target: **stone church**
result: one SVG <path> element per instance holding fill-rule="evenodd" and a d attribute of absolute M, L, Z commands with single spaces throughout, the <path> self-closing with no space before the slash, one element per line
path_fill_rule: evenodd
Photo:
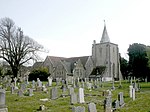
<path fill-rule="evenodd" d="M 43 63 L 42 61 L 42 66 L 47 67 L 49 72 L 53 78 L 54 79 L 58 78 L 62 78 L 64 79 L 68 76 L 72 76 L 76 78 L 88 78 L 93 75 L 93 76 L 95 75 L 96 76 L 101 75 L 103 81 L 110 81 L 114 79 L 118 79 L 123 77 L 121 77 L 120 67 L 119 56 L 119 52 L 118 45 L 110 42 L 110 40 L 107 32 L 106 25 L 104 25 L 104 28 L 100 42 L 101 43 L 96 43 L 95 39 L 93 42 L 92 49 L 92 56 L 74 57 L 69 58 L 52 56 L 47 56 Z M 97 73 L 92 71 L 97 69 L 94 69 L 99 67 L 105 67 L 105 68 L 101 74 Z M 35 64 L 34 67 L 36 64 L 35 62 Z"/>

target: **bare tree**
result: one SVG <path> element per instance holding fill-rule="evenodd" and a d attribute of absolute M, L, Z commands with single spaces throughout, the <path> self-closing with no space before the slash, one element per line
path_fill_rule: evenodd
<path fill-rule="evenodd" d="M 0 58 L 4 59 L 10 66 L 12 70 L 14 78 L 15 77 L 17 77 L 18 73 L 19 70 L 21 66 L 30 60 L 36 60 L 38 56 L 37 53 L 37 52 L 42 50 L 43 48 L 43 46 L 39 44 L 35 41 L 27 36 L 24 35 L 22 30 L 21 29 L 21 28 L 16 27 L 14 21 L 9 18 L 4 18 L 0 20 Z"/>

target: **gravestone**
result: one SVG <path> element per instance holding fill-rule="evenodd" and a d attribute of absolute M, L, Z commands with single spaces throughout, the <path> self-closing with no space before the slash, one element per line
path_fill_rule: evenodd
<path fill-rule="evenodd" d="M 69 89 L 69 94 L 70 96 L 73 92 L 74 94 L 74 89 L 75 88 L 71 87 Z"/>
<path fill-rule="evenodd" d="M 51 99 L 53 99 L 53 100 L 58 98 L 57 93 L 58 95 L 58 92 L 57 87 L 55 87 L 51 89 Z"/>
<path fill-rule="evenodd" d="M 18 91 L 18 96 L 21 97 L 23 96 L 23 92 L 20 88 Z"/>
<path fill-rule="evenodd" d="M 88 112 L 97 112 L 96 107 L 97 106 L 93 103 L 89 103 L 88 106 Z"/>
<path fill-rule="evenodd" d="M 14 94 L 14 86 L 12 86 L 11 89 L 11 94 Z"/>
<path fill-rule="evenodd" d="M 6 93 L 4 89 L 0 89 L 0 112 L 8 112 L 8 110 L 5 104 L 5 93 Z"/>
<path fill-rule="evenodd" d="M 107 96 L 104 101 L 104 111 L 107 112 L 112 112 L 112 100 L 111 96 Z"/>
<path fill-rule="evenodd" d="M 130 80 L 130 85 L 132 85 L 132 76 Z"/>
<path fill-rule="evenodd" d="M 26 86 L 23 82 L 20 86 L 20 88 L 23 92 L 24 91 L 26 90 Z"/>
<path fill-rule="evenodd" d="M 87 89 L 91 90 L 92 86 L 92 83 L 87 82 Z"/>
<path fill-rule="evenodd" d="M 29 88 L 28 92 L 29 90 L 29 96 L 33 96 L 33 89 L 31 88 Z"/>
<path fill-rule="evenodd" d="M 76 106 L 72 107 L 72 112 L 85 112 L 85 107 L 83 106 L 79 106 L 75 107 Z"/>
<path fill-rule="evenodd" d="M 130 91 L 129 89 L 130 98 L 132 98 L 132 92 L 133 86 L 131 84 L 129 87 Z"/>
<path fill-rule="evenodd" d="M 18 79 L 15 77 L 14 80 L 14 88 L 17 89 L 19 88 L 17 86 L 16 83 Z"/>
<path fill-rule="evenodd" d="M 132 88 L 132 98 L 134 102 L 135 99 L 135 88 Z"/>
<path fill-rule="evenodd" d="M 84 99 L 84 89 L 83 88 L 79 88 L 79 103 L 84 103 L 85 102 Z"/>
<path fill-rule="evenodd" d="M 4 89 L 0 89 L 0 107 L 4 107 L 5 105 L 5 90 Z"/>
<path fill-rule="evenodd" d="M 35 82 L 36 81 L 32 80 L 32 88 L 35 88 Z"/>
<path fill-rule="evenodd" d="M 52 86 L 52 78 L 50 77 L 48 77 L 48 86 Z"/>
<path fill-rule="evenodd" d="M 70 99 L 71 97 L 71 104 L 76 104 L 77 102 L 77 97 L 76 93 L 72 93 Z"/>
<path fill-rule="evenodd" d="M 124 105 L 124 101 L 123 92 L 120 92 L 118 95 L 119 105 L 122 107 Z"/>
<path fill-rule="evenodd" d="M 115 109 L 117 109 L 121 106 L 119 106 L 119 101 L 117 100 L 115 100 Z"/>

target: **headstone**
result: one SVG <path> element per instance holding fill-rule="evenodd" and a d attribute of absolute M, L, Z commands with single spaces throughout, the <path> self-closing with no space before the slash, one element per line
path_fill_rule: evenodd
<path fill-rule="evenodd" d="M 42 91 L 46 92 L 47 90 L 46 86 L 44 85 L 46 84 L 43 84 L 42 89 Z"/>
<path fill-rule="evenodd" d="M 33 96 L 33 89 L 31 88 L 29 88 L 28 92 L 29 90 L 29 96 Z"/>
<path fill-rule="evenodd" d="M 72 112 L 85 112 L 85 107 L 83 106 L 76 106 L 78 107 L 73 107 L 72 110 Z"/>
<path fill-rule="evenodd" d="M 0 107 L 4 107 L 5 105 L 5 90 L 4 89 L 0 89 Z"/>
<path fill-rule="evenodd" d="M 132 78 L 131 76 L 130 83 L 132 86 Z"/>
<path fill-rule="evenodd" d="M 79 103 L 84 103 L 85 102 L 84 99 L 84 89 L 83 88 L 79 88 Z"/>
<path fill-rule="evenodd" d="M 88 106 L 88 112 L 97 112 L 96 107 L 97 106 L 93 103 L 89 103 Z"/>
<path fill-rule="evenodd" d="M 132 99 L 135 100 L 135 88 L 132 88 Z"/>
<path fill-rule="evenodd" d="M 112 100 L 111 96 L 107 96 L 104 101 L 104 111 L 107 112 L 112 112 Z"/>
<path fill-rule="evenodd" d="M 119 105 L 122 106 L 124 105 L 124 101 L 123 92 L 120 92 L 118 95 Z"/>
<path fill-rule="evenodd" d="M 71 87 L 69 89 L 69 94 L 70 96 L 73 92 L 74 94 L 74 89 L 75 88 Z"/>
<path fill-rule="evenodd" d="M 5 90 L 4 89 L 0 89 L 0 112 L 8 112 L 8 110 L 5 104 Z"/>
<path fill-rule="evenodd" d="M 119 106 L 119 101 L 117 100 L 115 100 L 115 109 L 117 109 L 121 106 Z"/>
<path fill-rule="evenodd" d="M 129 87 L 130 91 L 129 89 L 130 98 L 132 98 L 132 92 L 133 86 L 131 84 Z"/>
<path fill-rule="evenodd" d="M 11 94 L 14 94 L 14 86 L 12 86 L 11 89 Z"/>
<path fill-rule="evenodd" d="M 22 97 L 23 96 L 23 92 L 20 88 L 18 91 L 18 96 Z"/>
<path fill-rule="evenodd" d="M 57 93 L 58 95 L 58 92 L 57 87 L 55 87 L 51 89 L 51 99 L 53 99 L 53 100 L 58 98 Z"/>
<path fill-rule="evenodd" d="M 72 93 L 70 99 L 71 97 L 71 104 L 76 104 L 77 102 L 77 97 L 76 93 Z"/>
<path fill-rule="evenodd" d="M 48 86 L 52 86 L 52 78 L 50 77 L 48 77 Z"/>
<path fill-rule="evenodd" d="M 36 81 L 32 80 L 32 88 L 35 88 L 35 82 Z"/>
<path fill-rule="evenodd" d="M 20 86 L 22 86 L 19 88 L 23 91 L 25 91 L 26 87 L 26 86 L 23 82 Z"/>
<path fill-rule="evenodd" d="M 87 87 L 90 91 L 92 87 L 92 83 L 87 82 Z"/>

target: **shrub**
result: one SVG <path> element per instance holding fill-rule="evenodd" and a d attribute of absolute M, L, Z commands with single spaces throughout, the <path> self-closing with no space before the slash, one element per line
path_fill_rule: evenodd
<path fill-rule="evenodd" d="M 37 80 L 38 77 L 41 81 L 47 81 L 47 77 L 51 74 L 48 73 L 48 69 L 44 67 L 42 67 L 37 69 L 36 69 L 32 71 L 31 72 L 29 75 L 29 81 L 36 80 Z"/>

